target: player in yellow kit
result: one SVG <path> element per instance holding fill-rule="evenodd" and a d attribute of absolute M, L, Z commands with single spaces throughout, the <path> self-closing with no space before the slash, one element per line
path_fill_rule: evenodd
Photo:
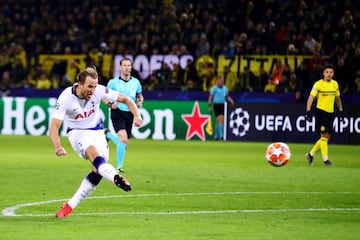
<path fill-rule="evenodd" d="M 333 129 L 334 113 L 334 105 L 336 104 L 340 115 L 339 120 L 343 122 L 343 110 L 338 83 L 333 79 L 335 69 L 333 65 L 325 65 L 323 71 L 323 78 L 314 83 L 306 104 L 306 120 L 311 122 L 312 118 L 311 109 L 313 102 L 317 98 L 315 119 L 316 123 L 316 130 L 320 133 L 320 137 L 313 146 L 309 153 L 305 155 L 309 165 L 312 165 L 315 153 L 320 149 L 325 166 L 331 166 L 332 164 L 328 157 L 328 142 L 332 133 Z"/>

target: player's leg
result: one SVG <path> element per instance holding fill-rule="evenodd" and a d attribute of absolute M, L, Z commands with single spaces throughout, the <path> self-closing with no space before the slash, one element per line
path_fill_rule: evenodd
<path fill-rule="evenodd" d="M 313 146 L 310 151 L 311 152 L 306 153 L 305 156 L 307 160 L 309 165 L 311 165 L 313 164 L 314 156 L 320 149 L 321 152 L 323 157 L 323 152 L 328 151 L 324 148 L 327 148 L 327 141 L 325 142 L 326 139 L 323 138 L 324 131 L 327 131 L 327 128 L 323 127 L 325 126 L 329 123 L 327 123 L 328 121 L 327 116 L 323 111 L 317 110 L 315 115 L 316 127 L 317 132 L 320 133 L 320 137 Z"/>
<path fill-rule="evenodd" d="M 320 150 L 320 148 L 321 138 L 319 138 L 313 146 L 310 151 L 311 152 L 306 153 L 305 156 L 307 160 L 309 165 L 312 165 L 313 164 L 314 156 L 316 153 L 316 152 Z"/>
<path fill-rule="evenodd" d="M 117 134 L 116 149 L 116 154 L 117 168 L 119 172 L 124 172 L 124 167 L 123 169 L 125 155 L 127 148 L 128 143 L 131 133 L 133 122 L 133 116 L 131 112 L 121 111 L 112 111 L 111 114 L 111 118 L 114 129 Z"/>
<path fill-rule="evenodd" d="M 96 146 L 96 148 L 95 149 L 91 148 L 86 150 L 87 155 L 88 154 L 88 150 L 94 151 L 95 154 L 91 154 L 91 157 L 88 158 L 93 164 L 97 170 L 100 175 L 104 177 L 110 181 L 114 182 L 116 186 L 120 188 L 125 191 L 131 191 L 131 186 L 129 182 L 128 182 L 126 178 L 118 174 L 114 166 L 112 165 L 108 162 L 109 156 L 109 148 L 104 136 L 104 132 L 100 130 L 101 131 L 96 131 L 97 133 L 96 134 L 102 135 L 102 137 L 98 136 L 94 146 Z"/>
<path fill-rule="evenodd" d="M 115 144 L 116 148 L 116 154 L 117 168 L 119 172 L 124 172 L 123 169 L 123 163 L 125 155 L 126 147 L 127 145 L 121 141 L 120 140 L 120 135 L 121 135 L 120 131 L 116 134 L 110 131 L 106 133 L 106 138 L 110 140 Z"/>
<path fill-rule="evenodd" d="M 321 135 L 320 142 L 320 146 L 321 154 L 324 162 L 325 161 L 328 159 L 328 134 L 326 133 L 322 134 Z"/>
<path fill-rule="evenodd" d="M 131 191 L 131 186 L 128 181 L 117 173 L 115 168 L 110 164 L 107 161 L 109 154 L 108 146 L 104 134 L 104 130 L 72 130 L 68 135 L 69 142 L 73 148 L 81 158 L 88 159 L 93 163 L 93 170 L 81 183 L 78 189 L 71 199 L 63 204 L 61 209 L 57 212 L 56 217 L 60 218 L 68 216 L 77 205 L 94 191 L 96 186 L 103 177 L 114 183 L 125 191 Z"/>
<path fill-rule="evenodd" d="M 68 204 L 73 208 L 74 208 L 83 200 L 93 192 L 98 184 L 99 184 L 102 178 L 102 176 L 97 173 L 93 171 L 91 171 L 83 180 L 79 188 L 72 198 L 70 200 L 69 198 Z"/>
<path fill-rule="evenodd" d="M 62 208 L 56 213 L 56 217 L 60 218 L 68 216 L 72 211 L 79 203 L 90 195 L 95 189 L 97 185 L 98 185 L 102 178 L 102 176 L 97 173 L 93 171 L 91 171 L 82 181 L 78 189 L 74 195 L 67 202 L 63 204 Z"/>
<path fill-rule="evenodd" d="M 214 131 L 214 139 L 217 140 L 219 139 L 219 133 L 218 135 L 219 131 L 219 125 L 217 121 L 215 122 Z"/>
<path fill-rule="evenodd" d="M 330 137 L 332 133 L 333 129 L 334 114 L 324 113 L 323 116 L 322 128 L 321 137 L 321 146 L 320 144 L 321 153 L 325 166 L 331 166 L 332 164 L 328 157 L 328 142 L 330 141 Z"/>
<path fill-rule="evenodd" d="M 223 135 L 222 130 L 221 123 L 223 123 L 223 109 L 222 104 L 214 104 L 213 106 L 215 115 L 216 117 L 215 127 L 214 138 L 216 140 L 221 140 L 221 136 Z"/>
<path fill-rule="evenodd" d="M 331 166 L 332 164 L 328 157 L 328 142 L 330 139 L 330 134 L 326 132 L 321 135 L 321 148 L 320 146 L 322 158 L 325 165 L 326 166 Z"/>
<path fill-rule="evenodd" d="M 319 138 L 315 143 L 311 149 L 310 151 L 310 155 L 313 156 L 315 155 L 318 150 L 319 152 L 320 148 L 321 138 Z"/>
<path fill-rule="evenodd" d="M 92 145 L 87 147 L 86 152 L 86 157 L 90 160 L 97 171 L 101 176 L 114 183 L 119 187 L 125 191 L 129 191 L 131 190 L 131 186 L 129 182 L 122 176 L 118 174 L 115 168 L 109 163 L 108 162 L 106 157 L 102 153 L 104 152 L 104 148 L 101 148 L 98 143 L 96 146 Z"/>
<path fill-rule="evenodd" d="M 218 135 L 220 140 L 223 140 L 224 136 L 223 137 L 224 133 L 224 116 L 225 115 L 221 114 L 217 117 L 218 119 L 218 132 L 219 130 Z"/>
<path fill-rule="evenodd" d="M 118 141 L 116 145 L 116 152 L 117 168 L 119 172 L 125 172 L 123 166 L 124 168 L 124 160 L 128 143 L 129 140 L 128 139 L 127 133 L 125 129 L 122 129 L 117 132 Z"/>
<path fill-rule="evenodd" d="M 106 139 L 109 139 L 110 140 L 116 145 L 119 141 L 117 134 L 114 133 L 108 130 L 106 132 Z"/>
<path fill-rule="evenodd" d="M 316 128 L 317 130 L 320 134 L 320 138 L 315 144 L 311 150 L 306 156 L 309 163 L 310 164 L 312 164 L 314 154 L 319 150 L 320 150 L 324 164 L 327 166 L 331 166 L 332 165 L 329 159 L 328 158 L 328 143 L 330 139 L 330 136 L 332 132 L 334 116 L 333 115 L 323 111 L 317 109 L 316 116 Z"/>
<path fill-rule="evenodd" d="M 83 130 L 81 131 L 72 133 L 72 130 L 69 134 L 69 139 L 72 146 L 78 153 L 82 158 L 90 160 L 95 168 L 97 173 L 106 179 L 115 183 L 119 187 L 126 191 L 130 191 L 132 187 L 128 183 L 126 179 L 121 176 L 117 174 L 115 167 L 108 163 L 109 154 L 109 150 L 107 142 L 103 130 Z M 119 179 L 123 179 L 126 184 L 118 183 Z"/>

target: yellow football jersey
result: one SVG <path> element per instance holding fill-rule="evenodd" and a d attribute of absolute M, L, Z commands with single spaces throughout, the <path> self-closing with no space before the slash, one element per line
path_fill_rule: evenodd
<path fill-rule="evenodd" d="M 316 107 L 327 112 L 332 113 L 334 112 L 334 106 L 335 98 L 336 96 L 340 96 L 340 93 L 338 84 L 335 80 L 325 81 L 321 79 L 314 84 L 312 89 L 310 93 L 313 96 L 317 98 L 317 102 Z"/>

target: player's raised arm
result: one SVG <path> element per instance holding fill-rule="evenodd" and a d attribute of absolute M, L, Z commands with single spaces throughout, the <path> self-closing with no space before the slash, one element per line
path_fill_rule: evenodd
<path fill-rule="evenodd" d="M 55 154 L 58 156 L 63 156 L 67 154 L 66 150 L 62 147 L 59 135 L 59 130 L 62 123 L 62 121 L 58 119 L 54 118 L 52 118 L 50 126 L 49 135 L 50 138 L 55 151 Z"/>
<path fill-rule="evenodd" d="M 134 118 L 134 125 L 138 127 L 141 126 L 142 122 L 142 118 L 141 118 L 140 114 L 136 105 L 132 100 L 132 99 L 122 94 L 119 94 L 117 101 L 120 102 L 125 103 L 128 107 L 131 113 L 133 114 Z"/>
<path fill-rule="evenodd" d="M 102 102 L 106 105 L 111 109 L 117 109 L 118 105 L 117 103 L 104 98 L 103 97 Z"/>

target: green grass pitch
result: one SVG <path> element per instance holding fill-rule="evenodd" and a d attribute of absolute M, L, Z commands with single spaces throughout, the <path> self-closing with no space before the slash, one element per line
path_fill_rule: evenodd
<path fill-rule="evenodd" d="M 242 142 L 188 141 L 179 141 L 131 140 L 125 159 L 126 175 L 133 187 L 133 191 L 127 193 L 118 189 L 111 183 L 104 179 L 90 197 L 79 204 L 72 214 L 63 219 L 56 219 L 55 214 L 62 202 L 72 196 L 83 178 L 90 170 L 90 163 L 79 158 L 64 137 L 62 141 L 69 154 L 65 157 L 56 157 L 48 137 L 44 136 L 8 136 L 0 135 L 0 208 L 2 212 L 0 219 L 0 240 L 31 239 L 155 239 L 222 239 L 327 239 L 360 239 L 360 146 L 329 145 L 329 154 L 333 164 L 332 168 L 323 166 L 319 152 L 315 157 L 314 165 L 309 167 L 303 155 L 310 149 L 311 144 L 300 144 L 288 143 L 293 154 L 287 166 L 279 168 L 273 167 L 266 162 L 264 156 L 265 149 L 269 143 Z M 111 163 L 115 164 L 115 145 L 109 142 L 110 147 Z"/>

